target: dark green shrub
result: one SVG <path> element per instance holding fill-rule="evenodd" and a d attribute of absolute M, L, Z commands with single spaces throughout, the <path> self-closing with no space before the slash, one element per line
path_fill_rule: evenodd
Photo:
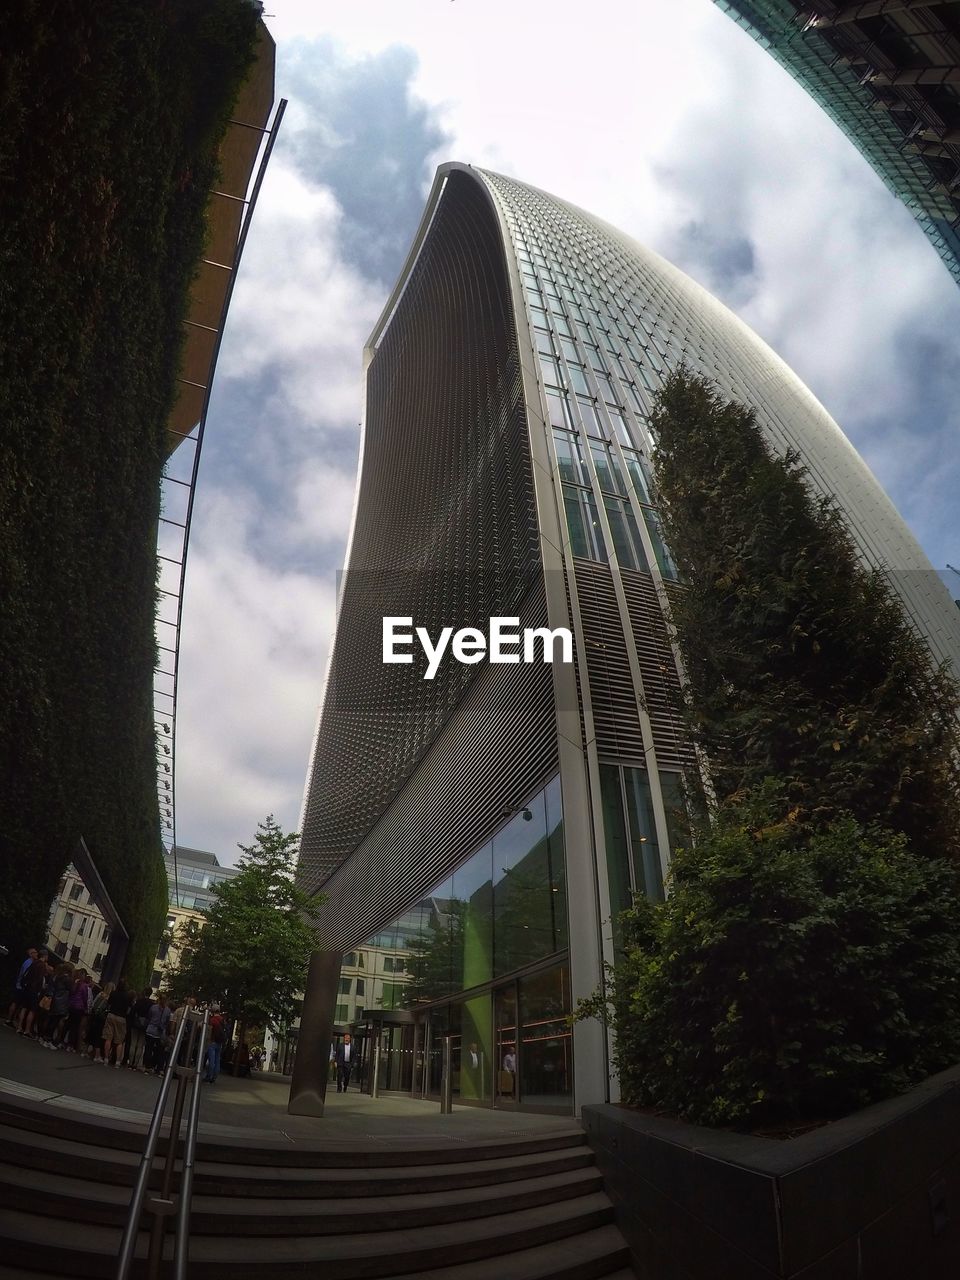
<path fill-rule="evenodd" d="M 770 785 L 719 812 L 693 848 L 675 852 L 670 895 L 663 905 L 640 901 L 622 917 L 624 950 L 612 980 L 611 1014 L 616 1034 L 616 1058 L 624 1101 L 639 1107 L 661 1109 L 698 1123 L 743 1126 L 834 1117 L 895 1093 L 960 1059 L 960 880 L 953 861 L 914 858 L 901 836 L 841 816 L 817 833 L 804 832 L 784 811 L 780 789 Z M 602 1012 L 597 998 L 580 1009 L 581 1015 Z"/>
<path fill-rule="evenodd" d="M 152 692 L 159 482 L 167 443 L 165 426 L 174 396 L 188 292 L 204 240 L 204 208 L 216 173 L 216 148 L 252 52 L 258 14 L 245 0 L 95 0 L 23 0 L 5 12 L 0 65 L 0 406 L 0 939 L 17 954 L 43 937 L 50 900 L 78 839 L 82 835 L 131 934 L 128 974 L 138 984 L 147 978 L 162 928 L 167 896 L 157 804 Z"/>

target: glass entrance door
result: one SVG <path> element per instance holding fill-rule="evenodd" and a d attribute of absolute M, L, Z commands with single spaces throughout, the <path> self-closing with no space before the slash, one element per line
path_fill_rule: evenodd
<path fill-rule="evenodd" d="M 516 1105 L 518 1098 L 517 990 L 514 982 L 495 992 L 494 1005 L 495 1037 L 495 1104 L 499 1107 Z"/>

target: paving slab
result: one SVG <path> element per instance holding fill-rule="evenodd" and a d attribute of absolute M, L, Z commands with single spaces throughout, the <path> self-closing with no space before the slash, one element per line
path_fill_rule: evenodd
<path fill-rule="evenodd" d="M 455 1106 L 452 1115 L 440 1115 L 438 1103 L 392 1093 L 375 1100 L 354 1090 L 342 1095 L 328 1092 L 325 1114 L 321 1119 L 287 1114 L 289 1083 L 282 1078 L 261 1078 L 255 1073 L 245 1080 L 222 1074 L 214 1085 L 203 1085 L 200 1132 L 212 1138 L 246 1136 L 255 1142 L 361 1144 L 375 1149 L 379 1146 L 434 1147 L 516 1137 L 540 1137 L 581 1128 L 573 1117 L 462 1106 Z M 159 1079 L 123 1068 L 97 1065 L 79 1055 L 50 1051 L 0 1025 L 0 1095 L 46 1106 L 146 1128 L 158 1095 Z"/>

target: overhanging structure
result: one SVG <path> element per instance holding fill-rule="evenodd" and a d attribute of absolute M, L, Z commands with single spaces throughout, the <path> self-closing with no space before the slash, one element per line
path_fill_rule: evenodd
<path fill-rule="evenodd" d="M 895 195 L 907 206 L 934 246 L 956 281 L 960 285 L 960 5 L 954 0 L 929 5 L 911 0 L 863 0 L 859 3 L 832 3 L 828 0 L 715 0 L 719 7 L 755 38 L 807 91 L 850 138 Z"/>
<path fill-rule="evenodd" d="M 162 504 L 158 532 L 158 597 L 157 630 L 158 662 L 154 675 L 154 718 L 157 742 L 158 790 L 164 851 L 176 860 L 176 782 L 175 759 L 180 640 L 186 562 L 198 471 L 213 380 L 230 302 L 256 202 L 286 104 L 282 99 L 274 112 L 275 43 L 261 20 L 252 68 L 242 86 L 218 154 L 219 174 L 215 188 L 210 192 L 205 211 L 207 234 L 204 253 L 191 286 L 176 397 L 167 425 L 169 454 L 161 484 Z"/>

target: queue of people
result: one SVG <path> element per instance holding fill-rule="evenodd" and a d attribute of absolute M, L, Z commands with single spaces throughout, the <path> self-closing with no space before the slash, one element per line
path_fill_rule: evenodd
<path fill-rule="evenodd" d="M 163 992 L 155 994 L 151 986 L 139 991 L 129 988 L 124 980 L 99 984 L 85 969 L 52 958 L 46 948 L 31 948 L 17 973 L 5 1025 L 47 1050 L 77 1054 L 96 1064 L 161 1075 L 165 1069 L 179 1022 L 187 1010 L 197 1006 L 193 996 L 174 1009 Z M 211 1039 L 205 1062 L 205 1079 L 216 1080 L 224 1036 L 224 1021 L 216 1004 L 211 1005 Z"/>

